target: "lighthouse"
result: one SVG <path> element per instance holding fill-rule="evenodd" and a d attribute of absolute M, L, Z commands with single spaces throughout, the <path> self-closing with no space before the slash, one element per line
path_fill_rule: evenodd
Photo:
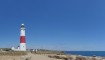
<path fill-rule="evenodd" d="M 25 29 L 25 25 L 23 24 L 21 24 L 20 33 L 20 51 L 26 51 L 26 42 Z"/>
<path fill-rule="evenodd" d="M 14 47 L 10 48 L 14 51 L 26 51 L 26 42 L 25 29 L 25 25 L 23 24 L 21 24 L 20 33 L 20 46 L 17 46 L 19 47 L 15 49 Z"/>

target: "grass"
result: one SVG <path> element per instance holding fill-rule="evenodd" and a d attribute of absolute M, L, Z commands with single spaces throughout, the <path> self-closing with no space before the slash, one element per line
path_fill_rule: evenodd
<path fill-rule="evenodd" d="M 27 52 L 18 51 L 20 52 L 13 51 L 10 51 L 6 52 L 0 52 L 0 56 L 16 56 L 27 55 Z"/>
<path fill-rule="evenodd" d="M 37 52 L 33 52 L 31 53 L 38 54 L 60 54 L 60 55 L 65 53 L 63 51 L 59 51 L 47 50 L 38 50 Z"/>

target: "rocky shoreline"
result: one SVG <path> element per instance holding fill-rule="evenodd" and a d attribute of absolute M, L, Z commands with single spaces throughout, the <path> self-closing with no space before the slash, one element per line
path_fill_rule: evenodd
<path fill-rule="evenodd" d="M 53 58 L 66 60 L 105 60 L 105 57 L 93 56 L 87 56 L 75 55 L 48 55 L 48 57 Z"/>

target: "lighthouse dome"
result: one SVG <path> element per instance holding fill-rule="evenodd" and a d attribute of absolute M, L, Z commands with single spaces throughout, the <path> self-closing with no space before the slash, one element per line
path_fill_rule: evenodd
<path fill-rule="evenodd" d="M 23 23 L 20 25 L 25 25 Z"/>

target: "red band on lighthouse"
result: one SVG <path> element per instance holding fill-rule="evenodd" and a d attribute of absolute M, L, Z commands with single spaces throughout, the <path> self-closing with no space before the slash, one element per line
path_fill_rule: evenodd
<path fill-rule="evenodd" d="M 20 43 L 26 43 L 26 39 L 25 36 L 20 36 Z"/>

